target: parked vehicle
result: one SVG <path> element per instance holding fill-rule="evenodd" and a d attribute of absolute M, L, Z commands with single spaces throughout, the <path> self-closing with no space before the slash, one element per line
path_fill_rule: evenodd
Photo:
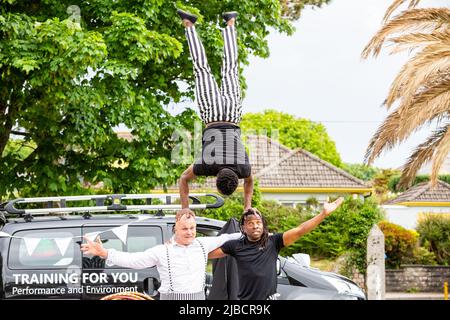
<path fill-rule="evenodd" d="M 165 243 L 172 235 L 172 230 L 175 222 L 174 215 L 164 215 L 164 211 L 176 210 L 179 206 L 171 202 L 179 195 L 106 195 L 100 196 L 55 197 L 12 200 L 0 205 L 0 299 L 99 299 L 109 294 L 127 291 L 139 291 L 158 299 L 159 275 L 155 267 L 139 270 L 107 266 L 104 260 L 98 257 L 82 255 L 80 248 L 83 236 L 94 237 L 100 233 L 104 247 L 130 252 L 139 252 L 155 245 Z M 366 299 L 363 291 L 354 283 L 348 279 L 339 275 L 314 269 L 305 264 L 301 256 L 285 258 L 280 256 L 278 284 L 280 299 Z M 215 236 L 226 222 L 197 216 L 197 236 Z M 191 196 L 193 201 L 192 208 L 216 208 L 223 205 L 223 199 L 215 195 L 196 194 Z M 215 199 L 214 203 L 202 204 L 199 197 L 211 197 Z M 89 204 L 81 206 L 67 206 L 70 202 L 82 201 Z M 38 203 L 45 203 L 47 208 L 35 208 Z M 207 289 L 211 284 L 212 277 L 208 275 Z M 148 214 L 149 210 L 157 210 L 156 214 Z M 135 204 L 140 201 L 146 204 Z M 127 225 L 125 233 L 123 225 Z"/>
<path fill-rule="evenodd" d="M 280 257 L 280 263 L 281 269 L 278 278 L 278 283 L 277 292 L 280 293 L 280 299 L 285 300 L 365 300 L 366 298 L 363 290 L 353 281 L 341 275 L 335 273 L 322 271 L 318 269 L 310 267 L 304 260 L 305 256 L 310 257 L 307 255 L 302 256 L 294 255 L 294 257 Z"/>

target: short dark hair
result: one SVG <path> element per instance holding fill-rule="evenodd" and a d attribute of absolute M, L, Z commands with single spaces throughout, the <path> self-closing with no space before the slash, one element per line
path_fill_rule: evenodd
<path fill-rule="evenodd" d="M 227 196 L 232 194 L 236 189 L 239 183 L 239 179 L 236 173 L 232 170 L 228 168 L 224 168 L 219 171 L 217 175 L 216 184 L 218 191 L 222 194 Z"/>

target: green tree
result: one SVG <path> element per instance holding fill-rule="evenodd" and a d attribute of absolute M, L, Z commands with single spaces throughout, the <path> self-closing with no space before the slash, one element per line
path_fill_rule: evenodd
<path fill-rule="evenodd" d="M 401 177 L 400 175 L 395 175 L 390 178 L 388 185 L 390 191 L 393 192 L 402 192 L 406 190 L 406 188 L 404 187 L 400 187 L 399 184 Z M 431 176 L 427 175 L 417 175 L 412 183 L 412 187 L 420 183 L 429 181 Z M 440 175 L 439 174 L 438 179 L 442 181 L 450 184 L 450 175 Z"/>
<path fill-rule="evenodd" d="M 308 5 L 317 6 L 321 7 L 323 4 L 327 4 L 332 0 L 280 0 L 281 6 L 282 4 L 282 9 L 283 15 L 284 15 L 293 20 L 299 18 L 302 10 L 304 9 L 304 7 Z"/>
<path fill-rule="evenodd" d="M 365 262 L 367 241 L 367 237 L 373 225 L 382 219 L 382 213 L 376 202 L 373 198 L 362 199 L 354 199 L 347 197 L 342 205 L 326 219 L 316 228 L 306 235 L 301 238 L 292 246 L 292 250 L 302 251 L 320 257 L 336 257 L 346 252 L 352 253 L 351 263 L 364 273 L 366 265 Z"/>
<path fill-rule="evenodd" d="M 381 203 L 387 200 L 389 196 L 389 182 L 392 176 L 393 176 L 398 173 L 398 171 L 393 169 L 382 169 L 374 178 L 372 183 L 376 198 L 378 199 L 380 203 Z"/>
<path fill-rule="evenodd" d="M 352 175 L 364 181 L 369 181 L 373 179 L 376 175 L 380 173 L 381 170 L 378 168 L 370 166 L 363 164 L 358 164 L 344 163 L 342 167 L 343 169 Z"/>
<path fill-rule="evenodd" d="M 278 138 L 280 143 L 287 147 L 292 149 L 301 148 L 314 154 L 322 159 L 331 163 L 339 167 L 342 166 L 342 162 L 334 142 L 328 135 L 325 128 L 322 124 L 311 121 L 307 119 L 297 118 L 292 115 L 274 110 L 266 110 L 260 113 L 248 113 L 243 116 L 241 123 L 241 127 L 244 133 L 248 133 L 263 134 L 276 139 Z M 277 133 L 278 137 L 274 134 Z"/>
<path fill-rule="evenodd" d="M 21 139 L 10 139 L 7 144 L 4 150 L 3 151 L 4 155 L 10 155 L 15 157 L 19 160 L 22 160 L 28 157 L 31 152 L 36 148 L 36 146 L 32 144 L 26 143 Z"/>
<path fill-rule="evenodd" d="M 450 219 L 447 214 L 429 213 L 425 213 L 418 222 L 417 230 L 420 235 L 420 240 L 421 244 L 434 253 L 437 262 L 442 265 L 450 265 Z"/>
<path fill-rule="evenodd" d="M 36 1 L 0 0 L 0 195 L 7 195 L 17 188 L 24 195 L 42 195 L 81 192 L 83 180 L 90 183 L 104 182 L 106 189 L 115 192 L 136 192 L 150 189 L 158 185 L 172 185 L 183 168 L 170 162 L 174 142 L 170 138 L 177 127 L 192 129 L 195 113 L 189 109 L 177 116 L 170 115 L 167 107 L 169 103 L 194 98 L 193 70 L 187 49 L 183 28 L 176 13 L 176 7 L 181 7 L 199 14 L 198 30 L 204 42 L 212 69 L 217 77 L 220 72 L 223 41 L 218 27 L 221 11 L 239 10 L 239 52 L 241 66 L 248 63 L 249 54 L 267 58 L 269 53 L 267 39 L 269 28 L 289 34 L 294 31 L 290 22 L 282 17 L 280 1 L 275 0 L 211 1 L 190 1 L 188 7 L 174 1 L 116 0 L 74 1 L 58 0 Z M 31 150 L 25 157 L 19 157 L 13 152 L 4 152 L 9 140 L 18 136 L 22 137 L 20 144 Z M 131 141 L 119 138 L 113 130 L 120 125 L 125 125 L 135 138 Z M 187 90 L 179 89 L 182 82 L 189 83 Z"/>

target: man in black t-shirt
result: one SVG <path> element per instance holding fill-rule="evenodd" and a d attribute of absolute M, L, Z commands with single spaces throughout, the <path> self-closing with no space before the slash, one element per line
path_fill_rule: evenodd
<path fill-rule="evenodd" d="M 228 241 L 221 247 L 211 252 L 208 256 L 209 259 L 221 258 L 227 255 L 234 257 L 237 263 L 239 283 L 239 292 L 238 296 L 240 300 L 263 300 L 276 298 L 277 278 L 276 263 L 279 252 L 283 247 L 291 245 L 301 237 L 311 231 L 318 225 L 329 215 L 341 205 L 343 198 L 339 198 L 335 201 L 330 203 L 325 203 L 322 212 L 311 219 L 301 224 L 297 227 L 282 233 L 269 234 L 265 219 L 258 210 L 252 208 L 246 211 L 242 216 L 240 222 L 241 229 L 245 236 L 241 239 Z"/>
<path fill-rule="evenodd" d="M 238 55 L 237 36 L 235 26 L 237 12 L 226 12 L 222 16 L 227 26 L 222 30 L 224 42 L 224 56 L 222 68 L 222 84 L 219 88 L 209 66 L 204 48 L 196 32 L 195 25 L 197 17 L 191 13 L 178 9 L 177 14 L 181 17 L 184 26 L 191 56 L 193 62 L 196 88 L 196 99 L 199 106 L 200 115 L 206 127 L 203 132 L 202 147 L 202 154 L 180 177 L 179 185 L 180 197 L 182 208 L 189 208 L 189 183 L 198 176 L 217 176 L 216 185 L 219 192 L 224 195 L 231 195 L 236 189 L 239 183 L 239 179 L 244 179 L 244 210 L 250 209 L 253 190 L 253 181 L 249 159 L 241 140 L 241 133 L 239 125 L 242 112 L 242 105 L 238 71 Z"/>

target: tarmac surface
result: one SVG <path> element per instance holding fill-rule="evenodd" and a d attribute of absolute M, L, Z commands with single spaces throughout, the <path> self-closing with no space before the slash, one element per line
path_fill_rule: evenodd
<path fill-rule="evenodd" d="M 444 300 L 444 293 L 439 293 L 419 292 L 415 293 L 397 292 L 387 292 L 385 295 L 385 300 Z"/>

